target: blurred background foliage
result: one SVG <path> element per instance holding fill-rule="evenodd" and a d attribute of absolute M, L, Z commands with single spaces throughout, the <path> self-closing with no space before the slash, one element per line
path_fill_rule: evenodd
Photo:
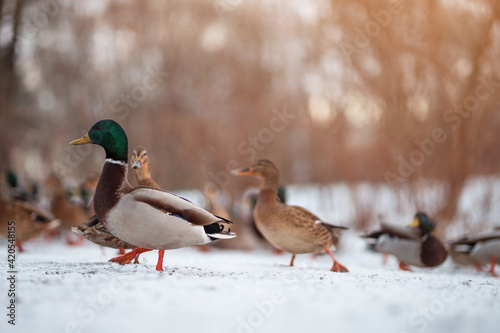
<path fill-rule="evenodd" d="M 426 200 L 419 202 L 418 187 L 433 181 L 445 186 L 434 214 L 447 222 L 457 215 L 457 203 L 468 178 L 496 174 L 500 163 L 500 72 L 500 2 L 496 0 L 421 1 L 325 0 L 208 0 L 132 1 L 0 0 L 0 168 L 16 170 L 24 179 L 42 180 L 53 170 L 70 182 L 80 181 L 87 173 L 101 171 L 103 155 L 101 148 L 68 148 L 69 141 L 83 135 L 98 119 L 111 118 L 119 122 L 128 134 L 130 151 L 140 144 L 148 148 L 154 178 L 164 189 L 199 188 L 211 181 L 234 194 L 256 182 L 230 179 L 228 169 L 249 165 L 255 158 L 270 158 L 279 166 L 283 183 L 299 183 L 366 182 L 387 184 L 415 200 L 415 208 L 426 209 Z"/>

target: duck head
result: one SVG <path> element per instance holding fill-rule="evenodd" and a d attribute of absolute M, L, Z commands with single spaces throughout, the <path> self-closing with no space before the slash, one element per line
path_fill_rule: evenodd
<path fill-rule="evenodd" d="M 141 146 L 139 146 L 133 151 L 131 159 L 131 167 L 134 169 L 139 169 L 143 167 L 144 166 L 149 164 L 149 159 L 147 155 L 147 151 L 145 147 Z"/>
<path fill-rule="evenodd" d="M 121 161 L 126 163 L 128 160 L 128 146 L 127 137 L 122 127 L 114 121 L 109 119 L 105 119 L 94 124 L 87 134 L 81 138 L 70 142 L 70 145 L 95 144 L 103 147 L 106 153 L 106 157 L 116 161 Z"/>
<path fill-rule="evenodd" d="M 422 234 L 423 235 L 430 234 L 434 229 L 434 225 L 427 215 L 427 214 L 422 212 L 418 212 L 415 216 L 414 219 L 410 225 L 411 227 L 420 229 Z"/>
<path fill-rule="evenodd" d="M 271 161 L 262 159 L 257 161 L 249 167 L 231 171 L 235 175 L 251 175 L 255 176 L 261 180 L 261 188 L 267 188 L 278 189 L 279 181 L 279 172 L 275 165 Z"/>

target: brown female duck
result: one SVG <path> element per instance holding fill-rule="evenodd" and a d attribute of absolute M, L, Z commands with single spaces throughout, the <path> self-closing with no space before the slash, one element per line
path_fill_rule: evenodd
<path fill-rule="evenodd" d="M 131 166 L 135 171 L 136 178 L 139 185 L 153 188 L 160 189 L 160 188 L 156 183 L 151 177 L 151 170 L 146 148 L 142 146 L 138 146 L 132 153 L 131 162 Z"/>
<path fill-rule="evenodd" d="M 293 254 L 289 266 L 293 266 L 296 254 L 328 252 L 334 263 L 330 271 L 343 272 L 349 271 L 333 257 L 330 248 L 335 248 L 339 240 L 338 230 L 347 228 L 332 225 L 324 222 L 315 215 L 302 207 L 285 205 L 278 200 L 279 171 L 270 160 L 259 160 L 250 167 L 232 171 L 236 175 L 252 175 L 257 177 L 261 182 L 260 190 L 254 212 L 254 216 L 256 227 L 273 246 Z"/>
<path fill-rule="evenodd" d="M 61 220 L 61 228 L 65 235 L 66 243 L 70 245 L 80 244 L 85 240 L 79 236 L 77 240 L 68 233 L 71 228 L 79 225 L 86 221 L 89 217 L 89 214 L 83 202 L 78 202 L 70 201 L 67 196 L 66 191 L 60 178 L 52 172 L 44 182 L 44 189 L 47 194 L 50 201 L 50 210 L 55 217 Z"/>
<path fill-rule="evenodd" d="M 18 199 L 12 199 L 10 200 L 4 196 L 0 188 L 0 236 L 2 237 L 9 238 L 9 231 L 15 232 L 15 243 L 21 253 L 24 249 L 21 243 L 38 237 L 44 232 L 56 228 L 60 225 L 60 221 L 55 219 L 50 213 L 46 212 L 32 204 Z"/>

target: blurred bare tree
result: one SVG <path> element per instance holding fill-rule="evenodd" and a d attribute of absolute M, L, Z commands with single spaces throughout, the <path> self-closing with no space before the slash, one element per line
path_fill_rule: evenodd
<path fill-rule="evenodd" d="M 500 102 L 500 4 L 496 0 L 386 1 L 355 0 L 279 1 L 182 0 L 166 1 L 77 1 L 0 0 L 0 48 L 1 52 L 0 105 L 0 156 L 3 168 L 13 168 L 33 178 L 43 178 L 53 169 L 70 179 L 81 179 L 85 173 L 100 170 L 103 152 L 69 149 L 66 144 L 101 118 L 112 118 L 120 122 L 127 132 L 131 151 L 136 145 L 146 145 L 151 159 L 153 177 L 166 189 L 199 187 L 210 180 L 235 193 L 253 182 L 233 181 L 227 170 L 247 165 L 256 157 L 269 157 L 280 167 L 283 183 L 346 181 L 353 184 L 360 181 L 388 184 L 415 201 L 415 209 L 429 209 L 446 223 L 452 221 L 457 213 L 457 204 L 468 176 L 495 174 L 500 161 L 498 131 L 500 120 L 497 110 Z M 436 207 L 429 207 L 417 194 L 423 181 L 440 182 L 447 188 Z M 360 209 L 360 226 L 372 217 Z"/>

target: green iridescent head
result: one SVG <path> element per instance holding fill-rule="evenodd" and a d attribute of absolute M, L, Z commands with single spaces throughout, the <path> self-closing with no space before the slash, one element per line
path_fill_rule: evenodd
<path fill-rule="evenodd" d="M 94 124 L 87 134 L 81 138 L 70 142 L 70 145 L 78 145 L 92 143 L 103 147 L 106 153 L 106 158 L 110 158 L 119 161 L 128 162 L 128 146 L 127 137 L 121 126 L 113 120 L 105 119 Z"/>
<path fill-rule="evenodd" d="M 427 215 L 427 214 L 422 212 L 418 212 L 415 216 L 414 220 L 411 224 L 412 227 L 416 227 L 420 229 L 422 232 L 422 234 L 426 234 L 431 233 L 434 229 L 434 225 Z"/>

